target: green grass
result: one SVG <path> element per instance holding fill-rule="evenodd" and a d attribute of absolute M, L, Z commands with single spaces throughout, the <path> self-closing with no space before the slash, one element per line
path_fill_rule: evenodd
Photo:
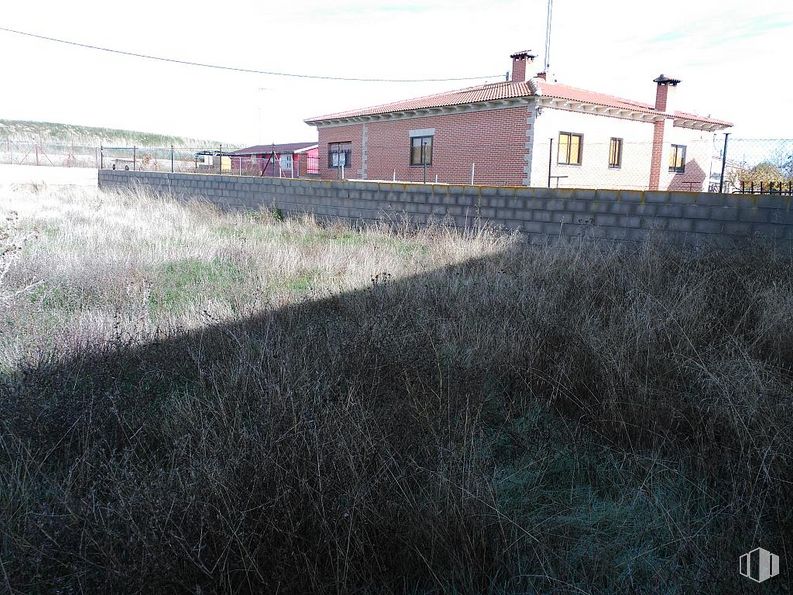
<path fill-rule="evenodd" d="M 353 228 L 305 219 L 280 221 L 271 213 L 221 214 L 202 204 L 185 205 L 143 194 L 110 194 L 72 190 L 37 192 L 0 190 L 4 275 L 0 292 L 0 583 L 7 592 L 67 592 L 646 593 L 741 592 L 751 585 L 736 572 L 737 556 L 759 545 L 783 556 L 793 545 L 793 315 L 793 255 L 757 244 L 740 251 L 688 250 L 658 242 L 629 248 L 582 243 L 535 247 L 489 230 Z M 764 591 L 782 592 L 782 578 L 767 582 Z"/>
<path fill-rule="evenodd" d="M 235 264 L 217 259 L 206 261 L 193 258 L 167 262 L 155 268 L 151 276 L 152 291 L 149 295 L 149 305 L 155 312 L 164 311 L 175 313 L 183 311 L 185 305 L 203 301 L 212 296 L 222 296 L 232 292 L 237 284 L 243 279 L 245 272 Z"/>

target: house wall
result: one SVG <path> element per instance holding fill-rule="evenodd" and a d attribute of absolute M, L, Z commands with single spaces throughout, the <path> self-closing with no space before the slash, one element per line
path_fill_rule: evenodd
<path fill-rule="evenodd" d="M 649 123 L 543 107 L 536 119 L 534 147 L 530 181 L 530 186 L 547 187 L 548 181 L 549 141 L 553 139 L 551 171 L 553 176 L 569 176 L 558 180 L 558 188 L 605 188 L 639 190 L 647 189 L 650 172 L 653 126 Z M 558 164 L 558 145 L 560 132 L 583 134 L 582 165 Z M 621 167 L 617 169 L 609 168 L 608 161 L 611 137 L 623 138 L 623 154 Z M 552 186 L 556 186 L 557 181 L 552 179 Z"/>
<path fill-rule="evenodd" d="M 709 179 L 713 162 L 714 147 L 713 142 L 713 133 L 669 126 L 664 141 L 659 190 L 666 190 L 707 191 Z M 686 163 L 685 172 L 681 173 L 669 172 L 669 160 L 672 143 L 686 145 Z"/>
<path fill-rule="evenodd" d="M 348 142 L 352 144 L 351 162 L 345 169 L 344 178 L 366 178 L 362 151 L 363 147 L 362 139 L 363 129 L 362 123 L 342 126 L 319 128 L 318 133 L 319 137 L 318 146 L 318 164 L 319 174 L 322 179 L 337 179 L 341 173 L 335 168 L 330 168 L 328 161 L 328 147 L 329 143 Z"/>
<path fill-rule="evenodd" d="M 654 236 L 698 244 L 711 241 L 730 243 L 754 237 L 761 237 L 793 250 L 793 197 L 751 196 L 681 192 L 646 192 L 451 185 L 308 180 L 191 174 L 99 170 L 99 187 L 106 189 L 137 187 L 179 198 L 206 200 L 224 209 L 249 209 L 276 208 L 287 215 L 311 213 L 321 219 L 347 219 L 355 222 L 408 220 L 415 224 L 425 224 L 429 219 L 443 220 L 460 227 L 486 222 L 492 225 L 526 234 L 530 240 L 544 241 L 552 236 L 578 236 L 621 241 L 642 241 Z"/>
<path fill-rule="evenodd" d="M 319 128 L 320 175 L 324 179 L 337 179 L 338 172 L 327 167 L 328 143 L 352 140 L 354 173 L 347 176 L 365 179 L 384 180 L 423 181 L 424 167 L 410 165 L 410 131 L 418 129 L 434 129 L 432 164 L 427 167 L 427 180 L 445 183 L 470 183 L 472 167 L 475 163 L 474 179 L 477 184 L 508 185 L 522 185 L 524 180 L 527 150 L 527 131 L 530 126 L 531 107 L 525 106 L 385 121 L 371 121 L 364 124 Z"/>
<path fill-rule="evenodd" d="M 534 130 L 534 144 L 529 186 L 546 187 L 548 182 L 549 139 L 553 137 L 552 176 L 569 176 L 558 180 L 558 188 L 602 188 L 636 190 L 646 190 L 649 184 L 652 154 L 653 123 L 542 107 L 541 113 L 537 115 Z M 673 126 L 670 121 L 666 124 L 662 150 L 659 190 L 688 191 L 704 191 L 708 189 L 708 179 L 712 163 L 713 141 L 712 133 Z M 560 131 L 584 135 L 581 165 L 558 164 L 558 144 Z M 686 168 L 684 173 L 668 172 L 672 143 L 686 145 Z M 609 168 L 608 163 L 610 141 L 612 137 L 623 139 L 623 155 L 621 168 Z M 557 186 L 554 178 L 551 185 Z"/>

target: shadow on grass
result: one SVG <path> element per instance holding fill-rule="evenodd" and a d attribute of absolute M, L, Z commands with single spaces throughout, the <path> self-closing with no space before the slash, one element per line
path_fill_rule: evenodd
<path fill-rule="evenodd" d="M 107 346 L 77 345 L 67 357 L 43 356 L 39 364 L 2 379 L 1 390 L 0 503 L 2 538 L 0 583 L 15 591 L 65 590 L 304 592 L 679 592 L 740 589 L 736 557 L 759 544 L 781 555 L 792 545 L 791 450 L 791 259 L 758 247 L 738 254 L 684 251 L 664 245 L 610 249 L 584 244 L 546 248 L 524 246 L 399 281 L 379 273 L 364 290 L 313 299 L 232 322 L 211 322 L 197 330 L 133 345 L 122 337 Z"/>

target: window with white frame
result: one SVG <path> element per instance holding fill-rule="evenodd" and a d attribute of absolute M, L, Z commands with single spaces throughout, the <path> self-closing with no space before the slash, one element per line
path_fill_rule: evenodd
<path fill-rule="evenodd" d="M 429 128 L 425 129 L 415 129 L 409 131 L 410 143 L 410 160 L 409 162 L 411 166 L 426 166 L 432 164 L 433 145 L 435 133 L 435 128 Z"/>

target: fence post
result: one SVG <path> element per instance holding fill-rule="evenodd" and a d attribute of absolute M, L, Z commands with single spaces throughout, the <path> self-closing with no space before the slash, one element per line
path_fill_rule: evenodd
<path fill-rule="evenodd" d="M 426 170 L 427 166 L 425 154 L 426 143 L 426 139 L 424 137 L 422 140 L 421 152 L 421 156 L 423 169 L 423 183 L 426 184 Z"/>
<path fill-rule="evenodd" d="M 724 180 L 724 176 L 726 164 L 727 155 L 728 139 L 730 133 L 725 133 L 724 144 L 723 149 L 721 169 L 719 189 L 719 193 L 723 193 Z"/>
<path fill-rule="evenodd" d="M 219 150 L 218 175 L 219 174 L 223 175 L 222 174 L 222 158 L 223 154 L 222 145 L 220 143 Z"/>
<path fill-rule="evenodd" d="M 102 169 L 104 168 L 103 155 L 103 145 L 100 144 L 100 167 L 98 168 Z"/>
<path fill-rule="evenodd" d="M 547 184 L 548 188 L 551 188 L 552 170 L 552 164 L 553 142 L 553 137 L 549 137 L 549 158 L 548 173 L 548 177 Z"/>
<path fill-rule="evenodd" d="M 170 153 L 171 159 L 171 173 L 174 173 L 174 147 L 172 143 L 171 148 L 171 155 Z"/>
<path fill-rule="evenodd" d="M 469 183 L 473 186 L 474 185 L 475 175 L 475 163 L 472 163 L 471 174 L 471 183 Z"/>
<path fill-rule="evenodd" d="M 136 171 L 136 154 L 137 150 L 136 146 L 133 146 L 133 171 Z"/>

